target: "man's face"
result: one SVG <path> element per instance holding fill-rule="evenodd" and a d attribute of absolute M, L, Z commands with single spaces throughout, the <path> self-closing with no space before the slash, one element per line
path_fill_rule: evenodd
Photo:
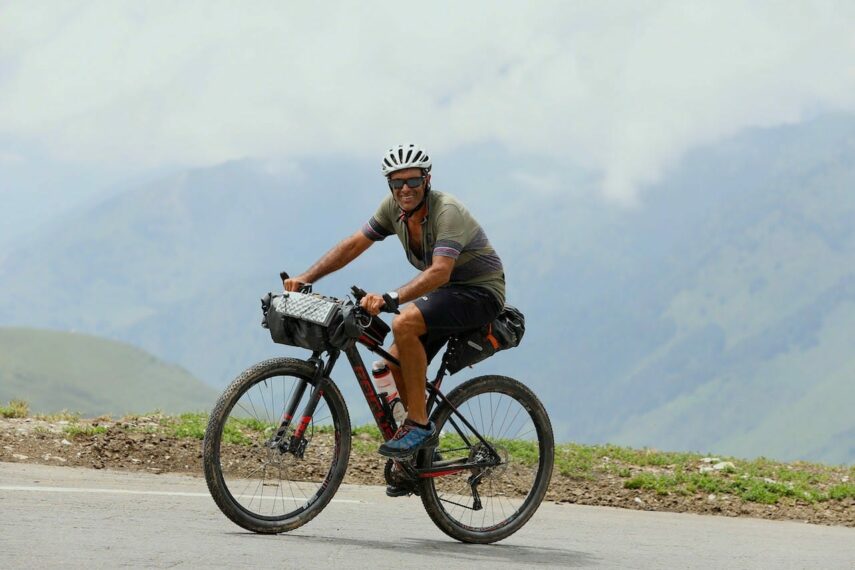
<path fill-rule="evenodd" d="M 401 189 L 392 189 L 393 196 L 399 206 L 404 210 L 408 212 L 418 205 L 423 198 L 427 184 L 430 179 L 430 174 L 424 176 L 417 188 L 412 188 L 405 182 Z M 405 181 L 409 179 L 422 177 L 422 170 L 418 168 L 412 168 L 394 172 L 388 179 Z"/>

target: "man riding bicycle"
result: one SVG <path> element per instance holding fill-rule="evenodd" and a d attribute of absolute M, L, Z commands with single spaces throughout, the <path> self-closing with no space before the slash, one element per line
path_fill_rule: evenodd
<path fill-rule="evenodd" d="M 408 261 L 421 272 L 405 285 L 382 295 L 369 292 L 360 302 L 363 309 L 375 316 L 385 307 L 393 311 L 406 302 L 392 324 L 394 343 L 388 352 L 400 360 L 400 368 L 389 363 L 400 396 L 407 410 L 407 418 L 392 439 L 380 446 L 379 452 L 386 457 L 406 458 L 423 448 L 435 445 L 437 440 L 436 428 L 427 418 L 425 397 L 427 365 L 452 335 L 482 326 L 494 320 L 504 307 L 505 283 L 502 263 L 480 226 L 460 201 L 451 195 L 431 190 L 431 160 L 425 149 L 411 143 L 391 148 L 384 157 L 380 166 L 391 191 L 361 230 L 340 242 L 301 275 L 282 281 L 286 291 L 297 291 L 303 284 L 312 283 L 350 263 L 374 243 L 394 234 L 401 240 Z"/>

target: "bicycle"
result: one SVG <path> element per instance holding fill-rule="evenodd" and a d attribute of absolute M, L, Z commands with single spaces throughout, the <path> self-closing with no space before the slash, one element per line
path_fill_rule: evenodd
<path fill-rule="evenodd" d="M 237 525 L 254 532 L 271 534 L 289 531 L 304 525 L 320 513 L 332 499 L 344 477 L 353 441 L 348 408 L 331 374 L 342 351 L 346 355 L 382 437 L 390 440 L 398 426 L 383 394 L 378 394 L 355 345 L 359 344 L 397 366 L 398 361 L 381 347 L 390 327 L 380 318 L 370 316 L 358 306 L 364 290 L 352 287 L 356 302 L 318 295 L 307 285 L 297 292 L 266 296 L 265 325 L 283 326 L 293 335 L 284 342 L 313 350 L 310 359 L 274 358 L 258 363 L 237 376 L 217 401 L 208 423 L 203 444 L 203 466 L 209 490 L 220 510 Z M 550 419 L 536 395 L 522 383 L 508 376 L 490 375 L 471 378 L 444 395 L 440 386 L 458 346 L 458 337 L 451 337 L 434 380 L 426 382 L 428 414 L 439 435 L 436 448 L 420 450 L 413 458 L 387 461 L 384 472 L 386 481 L 419 496 L 429 517 L 445 534 L 465 543 L 492 543 L 510 536 L 530 519 L 545 497 L 553 467 L 554 443 Z M 270 319 L 271 302 L 288 314 Z"/>

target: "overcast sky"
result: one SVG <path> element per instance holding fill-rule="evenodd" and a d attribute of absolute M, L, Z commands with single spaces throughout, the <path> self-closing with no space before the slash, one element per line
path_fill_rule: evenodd
<path fill-rule="evenodd" d="M 247 156 L 298 159 L 337 153 L 379 163 L 379 155 L 394 142 L 416 140 L 439 156 L 482 143 L 498 144 L 518 156 L 545 155 L 601 174 L 598 191 L 616 204 L 631 204 L 687 150 L 746 128 L 796 122 L 829 110 L 855 110 L 855 2 L 455 2 L 204 2 L 5 2 L 0 9 L 0 182 L 7 174 L 3 197 L 9 199 L 43 163 L 60 164 L 79 173 L 108 172 L 119 178 L 170 167 L 201 166 Z"/>

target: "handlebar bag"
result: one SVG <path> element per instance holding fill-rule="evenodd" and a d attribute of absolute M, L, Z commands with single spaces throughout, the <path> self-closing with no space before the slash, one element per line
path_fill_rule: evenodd
<path fill-rule="evenodd" d="M 339 304 L 318 295 L 291 293 L 276 295 L 269 293 L 261 299 L 263 317 L 261 325 L 269 330 L 272 340 L 277 343 L 318 351 L 328 350 L 330 346 L 329 329 L 335 328 L 336 322 L 341 319 L 341 309 Z"/>

